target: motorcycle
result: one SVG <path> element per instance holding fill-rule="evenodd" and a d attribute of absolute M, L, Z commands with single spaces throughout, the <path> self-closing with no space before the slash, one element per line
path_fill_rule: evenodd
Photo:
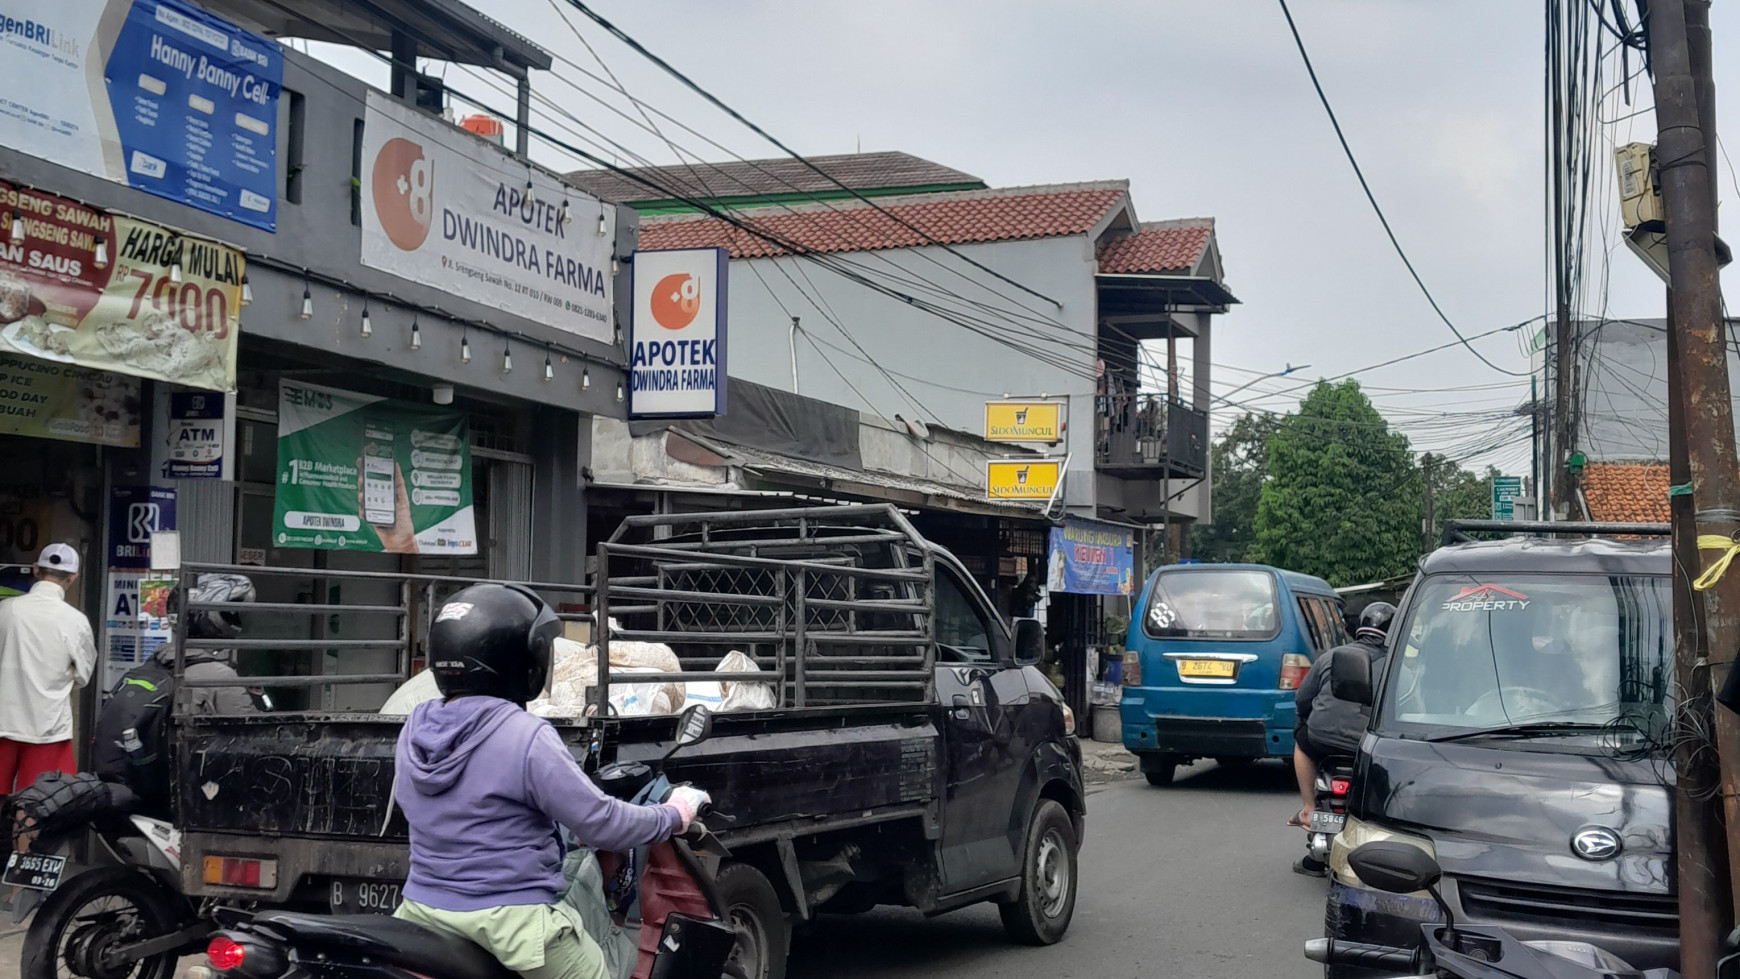
<path fill-rule="evenodd" d="M 54 773 L 12 797 L 7 806 L 12 843 L 0 884 L 15 891 L 13 919 L 19 923 L 34 909 L 36 913 L 25 936 L 21 958 L 21 979 L 53 979 L 66 973 L 87 979 L 129 976 L 133 979 L 171 979 L 179 956 L 196 952 L 216 926 L 180 891 L 180 831 L 165 821 L 129 812 L 131 793 L 87 774 L 68 776 Z"/>
<path fill-rule="evenodd" d="M 703 822 L 704 817 L 727 818 L 705 811 L 678 837 L 620 856 L 570 849 L 571 885 L 563 898 L 576 908 L 605 955 L 607 969 L 619 979 L 743 979 L 743 971 L 732 962 L 741 935 L 729 925 L 711 876 L 695 853 L 724 857 L 730 854 Z M 206 950 L 211 971 L 224 979 L 300 979 L 311 972 L 325 979 L 517 979 L 513 974 L 476 943 L 401 920 L 377 915 L 314 915 L 268 910 L 214 934 Z M 699 705 L 681 712 L 671 749 L 653 765 L 622 761 L 601 768 L 592 778 L 611 797 L 642 804 L 664 802 L 674 788 L 661 771 L 674 752 L 705 740 L 711 733 L 712 715 Z"/>
<path fill-rule="evenodd" d="M 1423 946 L 1413 949 L 1340 941 L 1327 937 L 1306 942 L 1305 958 L 1326 965 L 1395 972 L 1410 979 L 1679 979 L 1679 973 L 1668 969 L 1638 970 L 1611 953 L 1589 943 L 1557 941 L 1518 941 L 1501 927 L 1457 925 L 1437 886 L 1443 872 L 1433 857 L 1417 847 L 1405 843 L 1372 842 L 1355 849 L 1347 859 L 1355 874 L 1370 887 L 1393 894 L 1429 893 L 1437 902 L 1445 922 L 1422 924 Z M 1718 964 L 1717 979 L 1740 979 L 1740 955 L 1732 955 Z"/>
<path fill-rule="evenodd" d="M 1331 756 L 1319 767 L 1314 784 L 1314 805 L 1306 826 L 1306 853 L 1299 865 L 1305 872 L 1317 876 L 1327 876 L 1327 862 L 1333 841 L 1345 825 L 1347 803 L 1352 781 L 1353 758 L 1345 756 Z"/>

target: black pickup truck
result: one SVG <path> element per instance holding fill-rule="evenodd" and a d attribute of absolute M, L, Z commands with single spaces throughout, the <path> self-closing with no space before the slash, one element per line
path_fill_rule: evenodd
<path fill-rule="evenodd" d="M 1034 665 L 1042 644 L 1037 621 L 1004 622 L 954 556 L 926 540 L 891 506 L 836 507 L 629 518 L 599 550 L 595 580 L 582 586 L 535 585 L 570 618 L 609 624 L 597 637 L 598 677 L 581 717 L 553 721 L 585 767 L 661 754 L 675 732 L 672 716 L 615 716 L 610 709 L 610 643 L 636 641 L 668 644 L 684 667 L 658 682 L 764 682 L 774 688 L 776 708 L 717 715 L 713 738 L 671 762 L 670 775 L 709 790 L 715 801 L 714 827 L 733 855 L 717 871 L 724 899 L 752 942 L 755 977 L 783 976 L 791 920 L 900 904 L 934 914 L 988 900 L 999 904 L 1008 933 L 1024 943 L 1049 944 L 1062 937 L 1073 914 L 1085 810 L 1080 747 L 1061 695 Z M 256 575 L 294 574 L 309 584 L 293 602 L 264 602 L 243 620 L 270 636 L 202 644 L 237 649 L 245 679 L 307 702 L 311 709 L 239 716 L 177 716 L 175 750 L 184 886 L 190 896 L 226 906 L 271 905 L 390 911 L 406 871 L 406 828 L 391 799 L 397 718 L 330 707 L 376 698 L 407 677 L 430 609 L 461 580 L 403 575 L 224 568 Z M 759 672 L 719 673 L 714 668 L 730 650 L 750 655 Z M 189 566 L 185 578 L 219 569 Z M 285 626 L 300 613 L 308 629 Z M 184 651 L 203 645 L 181 636 Z"/>

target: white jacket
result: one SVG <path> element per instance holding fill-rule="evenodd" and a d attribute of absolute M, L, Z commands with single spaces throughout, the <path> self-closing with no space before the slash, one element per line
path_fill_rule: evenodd
<path fill-rule="evenodd" d="M 64 588 L 47 580 L 35 582 L 29 592 L 0 602 L 0 738 L 26 743 L 47 744 L 70 740 L 72 733 L 71 697 L 75 686 L 82 687 L 90 681 L 96 660 L 94 637 L 87 617 L 66 602 Z"/>

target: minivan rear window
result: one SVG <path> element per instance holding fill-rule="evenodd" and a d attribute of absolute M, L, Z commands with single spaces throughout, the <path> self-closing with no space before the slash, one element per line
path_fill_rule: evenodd
<path fill-rule="evenodd" d="M 1667 577 L 1578 575 L 1505 575 L 1482 577 L 1463 575 L 1434 576 L 1418 586 L 1409 620 L 1395 645 L 1378 726 L 1399 733 L 1438 737 L 1459 731 L 1549 724 L 1607 725 L 1639 732 L 1658 722 L 1670 698 L 1672 671 L 1671 601 Z"/>
<path fill-rule="evenodd" d="M 1274 579 L 1268 572 L 1250 569 L 1195 569 L 1167 571 L 1155 576 L 1144 614 L 1144 630 L 1149 637 L 1166 639 L 1181 638 L 1245 640 L 1270 639 L 1279 633 L 1279 610 Z"/>

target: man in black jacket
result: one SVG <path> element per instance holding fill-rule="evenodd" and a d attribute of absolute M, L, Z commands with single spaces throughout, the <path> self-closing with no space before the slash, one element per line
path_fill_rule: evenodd
<path fill-rule="evenodd" d="M 1294 759 L 1302 806 L 1294 821 L 1305 825 L 1315 804 L 1314 787 L 1319 766 L 1330 755 L 1353 755 L 1369 723 L 1370 707 L 1338 698 L 1333 689 L 1331 666 L 1336 650 L 1331 650 L 1319 656 L 1297 688 L 1295 698 L 1297 715 Z M 1396 610 L 1390 603 L 1374 602 L 1362 610 L 1354 642 L 1347 645 L 1370 655 L 1374 668 L 1386 654 L 1387 635 Z M 1305 857 L 1294 868 L 1303 874 L 1321 875 L 1325 868 Z"/>

